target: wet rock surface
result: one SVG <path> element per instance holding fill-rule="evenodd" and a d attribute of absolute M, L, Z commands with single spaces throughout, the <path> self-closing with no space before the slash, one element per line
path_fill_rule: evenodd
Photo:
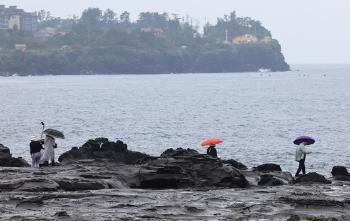
<path fill-rule="evenodd" d="M 341 220 L 350 220 L 350 181 L 335 181 L 331 184 L 326 178 L 319 174 L 313 173 L 298 177 L 296 185 L 291 174 L 280 170 L 275 166 L 262 166 L 263 170 L 239 170 L 235 167 L 219 159 L 204 155 L 190 149 L 167 150 L 159 157 L 153 157 L 146 155 L 138 155 L 146 158 L 135 157 L 130 161 L 126 160 L 125 155 L 128 150 L 121 145 L 106 143 L 101 151 L 102 145 L 97 148 L 94 141 L 83 148 L 88 148 L 83 157 L 72 157 L 72 153 L 66 154 L 61 166 L 53 167 L 45 167 L 40 169 L 13 167 L 0 167 L 0 219 L 7 220 L 273 220 Z M 123 156 L 102 157 L 108 152 L 113 152 Z M 336 174 L 344 175 L 344 170 L 340 169 Z"/>
<path fill-rule="evenodd" d="M 278 172 L 282 171 L 282 170 L 280 166 L 280 165 L 270 163 L 268 164 L 263 164 L 258 166 L 252 169 L 255 171 L 262 172 L 273 172 L 278 171 Z"/>
<path fill-rule="evenodd" d="M 1 144 L 0 145 L 0 167 L 28 167 L 30 166 L 24 159 L 20 158 L 16 158 L 12 157 L 11 153 L 9 148 Z"/>
<path fill-rule="evenodd" d="M 343 166 L 334 166 L 331 173 L 334 179 L 335 180 L 346 181 L 350 181 L 350 174 L 348 172 L 347 168 Z"/>
<path fill-rule="evenodd" d="M 326 179 L 324 176 L 319 174 L 315 172 L 314 172 L 303 175 L 300 175 L 295 181 L 295 183 L 304 184 L 320 183 L 325 184 L 330 184 L 331 182 L 331 181 Z"/>
<path fill-rule="evenodd" d="M 0 192 L 0 218 L 6 220 L 60 220 L 64 219 L 77 220 L 277 220 L 300 220 L 322 220 L 334 220 L 333 217 L 338 220 L 347 220 L 350 216 L 349 207 L 350 185 L 339 187 L 329 188 L 329 185 L 303 186 L 290 186 L 265 187 L 234 189 L 223 189 L 217 188 L 205 191 L 201 190 L 188 189 L 146 190 L 125 188 L 121 187 L 110 189 L 75 191 L 74 192 L 61 190 L 45 192 L 29 192 L 16 190 Z M 50 173 L 56 170 L 56 168 L 44 168 Z M 25 170 L 25 174 L 30 175 L 29 171 Z M 93 169 L 89 165 L 86 169 Z M 98 168 L 97 164 L 94 169 Z"/>
<path fill-rule="evenodd" d="M 294 179 L 292 175 L 288 172 L 282 171 L 279 165 L 273 164 L 264 164 L 257 167 L 256 167 L 251 171 L 243 170 L 241 171 L 249 182 L 250 186 L 273 186 L 286 185 L 294 183 Z"/>
<path fill-rule="evenodd" d="M 164 152 L 159 156 L 163 158 L 170 157 L 190 157 L 194 156 L 199 155 L 199 152 L 195 150 L 191 149 L 185 149 L 181 148 L 173 149 L 172 148 L 164 151 Z"/>
<path fill-rule="evenodd" d="M 141 160 L 145 158 L 150 158 L 150 156 L 146 154 L 138 152 L 131 151 L 127 149 L 127 144 L 125 144 L 121 141 L 112 142 L 105 138 L 99 138 L 95 139 L 92 139 L 88 141 L 80 147 L 74 147 L 70 150 L 61 155 L 58 160 L 63 163 L 69 163 L 76 160 L 91 159 L 109 159 L 119 163 L 131 164 L 135 164 L 136 162 Z"/>
<path fill-rule="evenodd" d="M 222 160 L 223 163 L 226 164 L 233 166 L 233 167 L 238 169 L 241 170 L 246 170 L 249 168 L 245 165 L 244 164 L 232 159 L 228 159 L 230 160 Z"/>
<path fill-rule="evenodd" d="M 162 157 L 158 159 L 150 161 L 140 167 L 139 176 L 139 184 L 134 185 L 137 188 L 165 189 L 172 188 L 176 189 L 179 188 L 210 187 L 243 188 L 248 186 L 248 182 L 240 171 L 233 167 L 223 164 L 220 159 L 214 158 L 207 155 L 186 155 L 170 155 L 174 157 Z"/>

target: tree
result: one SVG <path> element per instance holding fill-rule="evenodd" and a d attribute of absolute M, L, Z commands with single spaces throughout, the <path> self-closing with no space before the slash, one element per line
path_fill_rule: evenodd
<path fill-rule="evenodd" d="M 112 24 L 116 22 L 117 21 L 116 14 L 115 12 L 110 9 L 107 9 L 104 13 L 102 17 L 103 23 L 106 24 Z"/>
<path fill-rule="evenodd" d="M 126 11 L 125 11 L 120 15 L 120 19 L 121 23 L 130 23 L 130 13 Z"/>
<path fill-rule="evenodd" d="M 50 20 L 51 19 L 52 19 L 51 13 L 49 11 L 41 10 L 38 12 L 37 13 L 38 22 L 41 22 L 39 23 Z"/>
<path fill-rule="evenodd" d="M 100 9 L 96 8 L 90 8 L 86 10 L 85 10 L 82 14 L 80 21 L 85 24 L 93 25 L 97 25 L 101 23 L 102 19 L 102 11 Z"/>
<path fill-rule="evenodd" d="M 230 13 L 230 19 L 231 23 L 232 21 L 236 21 L 237 18 L 236 13 L 235 11 L 234 11 Z"/>

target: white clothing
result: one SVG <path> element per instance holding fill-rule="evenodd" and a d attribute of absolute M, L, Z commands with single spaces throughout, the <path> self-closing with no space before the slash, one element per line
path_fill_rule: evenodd
<path fill-rule="evenodd" d="M 306 146 L 302 143 L 298 145 L 296 149 L 295 156 L 295 161 L 299 162 L 300 160 L 305 159 L 306 155 L 307 154 L 312 153 L 306 150 Z"/>
<path fill-rule="evenodd" d="M 48 161 L 54 162 L 55 160 L 54 146 L 56 145 L 54 137 L 46 136 L 44 142 L 44 152 L 41 158 L 40 162 L 42 165 L 45 161 L 50 162 Z"/>

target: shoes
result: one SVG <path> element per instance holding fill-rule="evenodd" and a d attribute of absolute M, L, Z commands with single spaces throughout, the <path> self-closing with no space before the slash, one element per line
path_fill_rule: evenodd
<path fill-rule="evenodd" d="M 42 167 L 49 166 L 49 165 L 48 161 L 43 162 L 45 163 L 39 164 L 39 167 Z"/>

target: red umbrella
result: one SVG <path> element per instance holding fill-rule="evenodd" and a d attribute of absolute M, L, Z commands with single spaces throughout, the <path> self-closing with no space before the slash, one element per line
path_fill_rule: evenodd
<path fill-rule="evenodd" d="M 219 138 L 209 138 L 211 139 L 204 140 L 201 144 L 201 146 L 207 146 L 219 144 L 223 142 L 224 141 Z"/>

